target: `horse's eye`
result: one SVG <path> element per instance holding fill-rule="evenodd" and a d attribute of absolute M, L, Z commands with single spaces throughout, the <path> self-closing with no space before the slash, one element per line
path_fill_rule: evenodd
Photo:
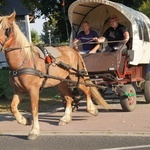
<path fill-rule="evenodd" d="M 0 31 L 2 28 L 2 19 L 0 19 Z"/>
<path fill-rule="evenodd" d="M 7 28 L 5 31 L 5 34 L 8 38 L 11 32 L 11 28 Z"/>

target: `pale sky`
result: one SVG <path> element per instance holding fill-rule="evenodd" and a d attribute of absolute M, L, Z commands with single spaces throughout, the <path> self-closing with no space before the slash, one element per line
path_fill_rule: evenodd
<path fill-rule="evenodd" d="M 30 29 L 32 30 L 33 29 L 37 31 L 39 35 L 42 33 L 43 28 L 43 24 L 46 20 L 41 18 L 39 19 L 35 19 L 35 23 L 30 23 Z"/>

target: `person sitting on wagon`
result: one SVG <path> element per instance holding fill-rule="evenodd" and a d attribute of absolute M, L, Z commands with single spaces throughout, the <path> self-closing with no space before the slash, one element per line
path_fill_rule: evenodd
<path fill-rule="evenodd" d="M 78 50 L 80 53 L 81 54 L 94 53 L 98 52 L 97 51 L 100 47 L 100 45 L 99 44 L 95 44 L 93 38 L 96 38 L 94 37 L 98 38 L 98 34 L 95 32 L 97 31 L 91 30 L 90 24 L 86 21 L 85 20 L 82 24 L 82 29 L 83 29 L 77 36 L 74 40 L 73 42 L 74 46 L 74 49 Z M 82 50 L 79 50 L 79 48 L 77 44 L 78 41 L 81 41 L 82 45 Z"/>
<path fill-rule="evenodd" d="M 93 39 L 101 43 L 103 43 L 106 39 L 108 42 L 108 46 L 107 46 L 100 51 L 103 52 L 112 52 L 118 50 L 122 50 L 122 53 L 127 50 L 126 42 L 127 43 L 129 39 L 129 33 L 127 28 L 123 25 L 119 23 L 119 18 L 115 15 L 111 15 L 113 16 L 109 17 L 108 21 L 110 25 L 110 27 L 104 32 L 103 36 L 98 38 L 97 40 L 97 38 Z"/>

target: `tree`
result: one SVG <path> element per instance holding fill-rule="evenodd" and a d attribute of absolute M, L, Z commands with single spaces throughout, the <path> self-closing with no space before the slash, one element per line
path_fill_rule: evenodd
<path fill-rule="evenodd" d="M 145 1 L 147 2 L 143 2 L 139 9 L 139 10 L 145 14 L 150 18 L 150 0 Z"/>
<path fill-rule="evenodd" d="M 139 10 L 139 8 L 142 4 L 142 3 L 146 1 L 147 0 L 112 0 L 110 1 L 122 3 L 123 4 L 136 10 Z"/>
<path fill-rule="evenodd" d="M 36 17 L 39 17 L 43 15 L 49 19 L 49 24 L 53 24 L 54 22 L 52 21 L 55 21 L 55 24 L 54 29 L 55 27 L 55 32 L 56 36 L 58 36 L 61 42 L 63 42 L 67 41 L 69 37 L 68 36 L 70 29 L 70 25 L 68 21 L 67 12 L 68 8 L 72 2 L 76 1 L 74 0 L 41 0 L 31 0 L 33 1 L 27 0 L 22 0 L 27 7 L 31 10 L 35 12 L 32 12 L 37 14 Z"/>
<path fill-rule="evenodd" d="M 31 38 L 33 43 L 35 44 L 39 44 L 40 41 L 39 38 L 38 34 L 36 30 L 32 29 L 31 32 Z"/>
<path fill-rule="evenodd" d="M 22 0 L 27 7 L 31 10 L 35 12 L 32 13 L 36 13 L 36 17 L 44 16 L 48 18 L 49 20 L 49 24 L 52 24 L 55 29 L 53 34 L 58 38 L 59 36 L 60 42 L 65 42 L 68 40 L 70 31 L 70 24 L 68 20 L 68 14 L 67 16 L 69 5 L 75 1 L 75 0 L 37 0 Z M 150 10 L 149 7 L 150 6 L 149 3 L 150 0 L 110 0 L 114 2 L 122 3 L 127 6 L 141 11 L 146 14 L 149 15 Z"/>

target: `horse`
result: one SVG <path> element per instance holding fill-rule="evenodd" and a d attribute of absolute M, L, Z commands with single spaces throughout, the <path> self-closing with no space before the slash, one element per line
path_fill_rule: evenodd
<path fill-rule="evenodd" d="M 73 98 L 71 93 L 68 87 L 68 80 L 72 81 L 78 84 L 78 88 L 82 90 L 85 93 L 87 105 L 87 110 L 90 114 L 95 116 L 98 115 L 98 111 L 91 99 L 91 95 L 102 105 L 107 109 L 111 108 L 105 101 L 99 93 L 97 87 L 89 86 L 87 85 L 92 83 L 89 77 L 80 75 L 80 78 L 76 70 L 81 70 L 85 68 L 85 66 L 81 55 L 77 52 L 70 46 L 59 46 L 55 48 L 60 52 L 61 56 L 57 58 L 47 66 L 44 59 L 40 58 L 36 46 L 29 42 L 23 33 L 15 22 L 16 14 L 15 10 L 12 14 L 5 16 L 0 16 L 0 51 L 4 51 L 9 67 L 10 71 L 9 80 L 10 78 L 10 83 L 13 87 L 14 91 L 13 97 L 10 105 L 10 109 L 15 118 L 19 124 L 26 125 L 32 125 L 32 128 L 27 137 L 30 140 L 38 139 L 37 138 L 40 134 L 40 128 L 39 124 L 38 115 L 39 94 L 41 87 L 44 88 L 55 86 L 58 86 L 58 88 L 66 100 L 66 104 L 64 114 L 60 119 L 58 125 L 64 125 L 70 123 L 72 119 L 72 106 Z M 18 109 L 18 105 L 27 93 L 31 102 L 31 110 L 32 120 L 23 116 Z M 66 68 L 58 65 L 59 62 L 63 62 L 64 66 L 70 66 L 72 67 Z"/>

